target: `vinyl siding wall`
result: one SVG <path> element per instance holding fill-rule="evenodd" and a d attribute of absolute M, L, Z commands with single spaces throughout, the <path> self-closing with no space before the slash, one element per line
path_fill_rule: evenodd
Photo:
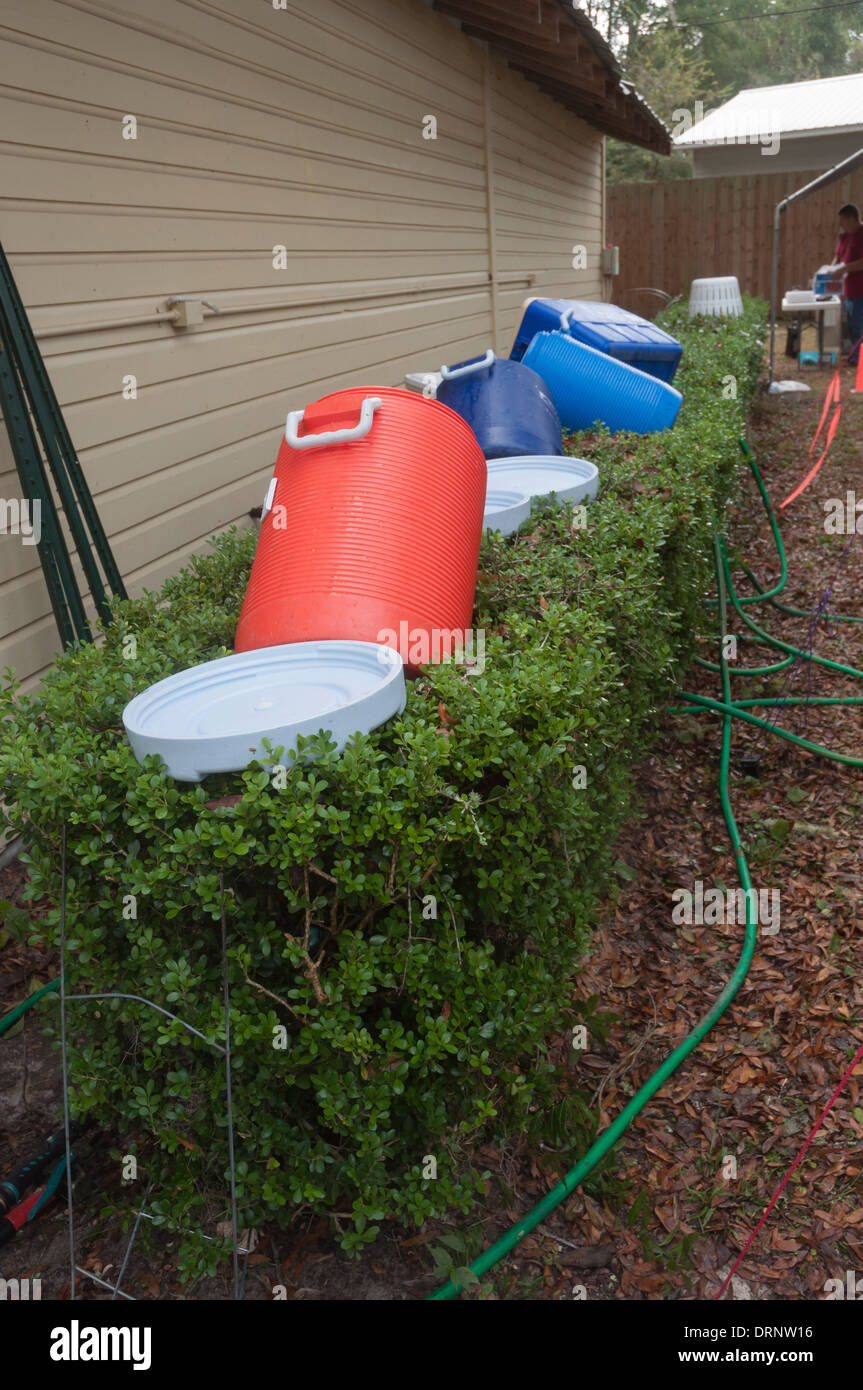
<path fill-rule="evenodd" d="M 5 0 L 0 21 L 0 234 L 129 593 L 155 588 L 214 534 L 263 500 L 287 412 L 337 388 L 359 384 L 400 385 L 407 370 L 432 369 L 494 346 L 506 353 L 525 297 L 533 293 L 602 298 L 603 139 L 418 0 L 320 0 L 276 10 L 270 0 L 113 0 Z M 12 665 L 31 687 L 60 647 L 36 549 L 14 535 L 0 535 L 0 667 Z M 185 330 L 155 317 L 177 293 L 199 293 L 225 311 Z M 0 498 L 18 497 L 20 490 L 5 430 L 0 430 Z M 148 322 L 86 331 L 86 325 L 140 317 Z M 573 247 L 587 247 L 588 270 L 572 270 Z M 123 139 L 123 116 L 136 116 L 137 140 Z M 287 246 L 287 269 L 273 269 L 273 247 Z M 136 377 L 137 399 L 123 399 L 123 378 Z M 437 120 L 437 139 L 423 139 L 423 117 Z"/>

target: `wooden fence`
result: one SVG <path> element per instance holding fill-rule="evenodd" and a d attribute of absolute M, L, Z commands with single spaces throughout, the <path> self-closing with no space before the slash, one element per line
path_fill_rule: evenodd
<path fill-rule="evenodd" d="M 620 273 L 613 281 L 612 300 L 641 313 L 658 308 L 658 301 L 629 293 L 638 287 L 651 287 L 687 296 L 692 278 L 736 274 L 743 292 L 770 298 L 773 214 L 776 203 L 824 171 L 792 172 L 608 185 L 606 240 L 620 247 Z M 778 290 L 809 286 L 815 269 L 832 259 L 838 236 L 837 209 L 847 201 L 863 204 L 863 170 L 858 170 L 787 209 L 782 218 Z"/>

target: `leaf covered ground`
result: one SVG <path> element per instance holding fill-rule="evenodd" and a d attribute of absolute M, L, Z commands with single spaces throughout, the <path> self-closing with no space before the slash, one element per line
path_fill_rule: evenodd
<path fill-rule="evenodd" d="M 760 938 L 747 980 L 721 1021 L 635 1121 L 593 1195 L 579 1190 L 494 1279 L 496 1297 L 571 1297 L 579 1284 L 590 1298 L 712 1298 L 721 1284 L 863 1041 L 863 934 L 861 930 L 861 770 L 827 761 L 735 720 L 733 735 L 731 798 L 756 887 L 781 891 L 780 931 Z M 604 1045 L 592 1041 L 577 1067 L 598 1105 L 603 1129 L 705 1012 L 738 963 L 744 927 L 673 923 L 673 892 L 679 888 L 737 888 L 738 878 L 717 794 L 721 721 L 712 715 L 669 716 L 659 743 L 636 771 L 643 812 L 619 843 L 617 901 L 610 903 L 591 958 L 578 978 L 577 995 L 617 1015 Z M 729 1296 L 744 1299 L 824 1299 L 826 1282 L 863 1267 L 863 1067 L 860 1062 L 737 1272 Z M 860 487 L 863 459 L 863 400 L 847 399 L 834 445 L 812 486 L 779 519 L 790 567 L 783 602 L 810 612 L 830 585 L 833 612 L 863 616 L 863 538 L 825 533 L 826 503 Z M 814 390 L 803 402 L 759 400 L 750 423 L 749 439 L 775 507 L 812 466 L 808 452 L 830 373 L 806 374 Z M 754 481 L 749 477 L 727 527 L 731 545 L 767 587 L 780 577 L 776 552 Z M 783 711 L 785 727 L 812 741 L 863 758 L 863 706 Z M 830 696 L 863 694 L 863 682 L 800 661 L 779 676 L 734 679 L 736 697 L 762 693 Z M 844 664 L 863 668 L 863 626 L 819 622 L 811 649 Z M 758 619 L 774 636 L 808 650 L 810 622 L 759 604 Z M 549 1185 L 526 1154 L 522 1156 L 519 1213 Z M 777 658 L 768 648 L 740 644 L 738 665 L 766 664 Z M 716 697 L 718 677 L 694 666 L 687 688 Z M 761 757 L 757 778 L 740 770 L 744 753 Z M 845 367 L 840 378 L 846 396 L 854 375 Z M 740 594 L 755 592 L 736 568 Z"/>

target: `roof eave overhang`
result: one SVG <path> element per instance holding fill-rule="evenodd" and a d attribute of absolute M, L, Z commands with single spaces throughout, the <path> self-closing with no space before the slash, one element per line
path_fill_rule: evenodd
<path fill-rule="evenodd" d="M 611 50 L 585 15 L 564 0 L 433 0 L 434 9 L 459 22 L 464 33 L 487 44 L 490 50 L 559 103 L 601 132 L 665 156 L 672 153 L 671 132 L 624 78 Z"/>

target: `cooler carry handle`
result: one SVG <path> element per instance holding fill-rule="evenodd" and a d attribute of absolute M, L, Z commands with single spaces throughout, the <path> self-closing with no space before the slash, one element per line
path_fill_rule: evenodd
<path fill-rule="evenodd" d="M 382 399 L 378 397 L 366 397 L 362 403 L 359 422 L 356 426 L 332 431 L 324 431 L 300 437 L 297 432 L 304 416 L 304 409 L 289 413 L 286 420 L 285 438 L 290 447 L 297 449 L 303 449 L 353 441 L 365 436 L 371 428 L 374 413 L 382 404 Z"/>
<path fill-rule="evenodd" d="M 440 368 L 443 381 L 455 379 L 477 372 L 492 365 L 495 359 L 494 349 L 488 349 L 483 358 L 454 369 L 451 369 L 444 365 Z"/>

